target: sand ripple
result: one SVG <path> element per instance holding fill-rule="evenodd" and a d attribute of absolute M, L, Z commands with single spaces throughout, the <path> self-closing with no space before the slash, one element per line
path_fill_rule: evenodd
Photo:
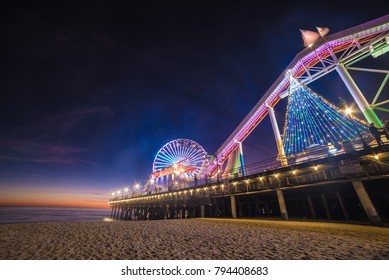
<path fill-rule="evenodd" d="M 79 260 L 85 259 L 114 260 L 160 259 L 167 260 L 190 259 L 194 260 L 219 259 L 247 260 L 262 259 L 279 260 L 286 259 L 290 260 L 315 259 L 389 259 L 389 228 L 381 228 L 369 226 L 323 223 L 245 220 L 189 219 L 181 220 L 137 221 L 44 223 L 0 225 L 0 259 L 37 259 L 44 260 L 55 259 L 66 260 L 70 259 Z"/>

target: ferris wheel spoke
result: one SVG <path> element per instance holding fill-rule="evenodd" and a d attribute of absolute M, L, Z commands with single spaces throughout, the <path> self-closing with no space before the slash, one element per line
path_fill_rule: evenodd
<path fill-rule="evenodd" d="M 171 161 L 174 161 L 176 158 L 175 152 L 173 147 L 172 147 L 171 143 L 167 143 L 169 144 L 165 147 L 165 151 L 166 155 L 168 155 Z"/>
<path fill-rule="evenodd" d="M 154 159 L 153 166 L 153 172 L 160 171 L 169 167 L 171 167 L 175 164 L 179 163 L 183 166 L 193 167 L 194 169 L 188 167 L 188 171 L 181 173 L 180 176 L 185 178 L 192 177 L 198 174 L 202 171 L 207 162 L 206 153 L 202 146 L 192 140 L 188 139 L 176 139 L 165 144 L 158 152 Z"/>
<path fill-rule="evenodd" d="M 159 159 L 162 160 L 167 163 L 171 162 L 174 158 L 174 156 L 167 153 L 164 153 L 166 154 L 160 155 Z"/>
<path fill-rule="evenodd" d="M 161 165 L 164 166 L 170 165 L 168 164 L 172 161 L 171 158 L 163 156 L 159 157 L 155 162 L 155 164 Z"/>

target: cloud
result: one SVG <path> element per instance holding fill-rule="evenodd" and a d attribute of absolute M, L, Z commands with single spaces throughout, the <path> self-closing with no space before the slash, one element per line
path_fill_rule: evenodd
<path fill-rule="evenodd" d="M 9 138 L 7 139 L 0 139 L 0 159 L 16 161 L 43 163 L 69 164 L 73 164 L 83 162 L 89 163 L 76 157 L 84 151 L 84 150 L 80 148 L 56 144 L 42 142 L 38 142 L 33 140 L 23 140 L 15 138 Z"/>
<path fill-rule="evenodd" d="M 112 109 L 106 106 L 95 106 L 91 107 L 87 107 L 48 117 L 43 121 L 27 126 L 20 127 L 15 129 L 6 137 L 0 138 L 0 159 L 12 161 L 68 165 L 79 164 L 85 164 L 97 167 L 102 167 L 95 163 L 84 159 L 83 154 L 86 150 L 76 146 L 63 144 L 64 136 L 72 131 L 76 126 L 81 125 L 83 121 L 95 115 L 102 115 L 108 117 L 112 117 L 113 113 Z"/>
<path fill-rule="evenodd" d="M 113 111 L 110 107 L 106 106 L 94 106 L 92 107 L 86 107 L 79 109 L 74 110 L 64 113 L 46 117 L 45 120 L 37 123 L 15 129 L 13 132 L 18 135 L 28 135 L 33 138 L 42 140 L 47 139 L 57 139 L 62 137 L 74 129 L 78 125 L 79 125 L 88 118 L 98 114 L 101 114 L 107 117 L 111 117 L 114 115 Z"/>
<path fill-rule="evenodd" d="M 70 164 L 74 163 L 78 161 L 76 161 L 72 159 L 42 159 L 38 158 L 20 157 L 6 156 L 0 155 L 0 158 L 3 159 L 17 161 L 31 162 L 42 163 L 51 163 Z"/>
<path fill-rule="evenodd" d="M 83 192 L 83 194 L 94 195 L 98 196 L 102 196 L 106 197 L 107 195 L 107 193 L 93 192 Z"/>
<path fill-rule="evenodd" d="M 39 194 L 49 194 L 47 193 L 54 194 L 78 194 L 76 195 L 84 194 L 96 196 L 102 196 L 106 197 L 107 195 L 107 193 L 98 192 L 88 191 L 84 191 L 80 192 L 76 191 L 71 191 L 57 190 L 54 188 L 47 188 L 49 189 L 39 190 L 30 190 L 30 193 Z"/>

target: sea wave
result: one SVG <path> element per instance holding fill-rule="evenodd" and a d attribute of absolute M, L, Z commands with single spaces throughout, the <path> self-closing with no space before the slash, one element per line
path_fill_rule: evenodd
<path fill-rule="evenodd" d="M 21 223 L 51 222 L 80 221 L 96 221 L 103 220 L 110 217 L 110 209 L 82 208 L 51 207 L 0 207 L 0 224 Z"/>

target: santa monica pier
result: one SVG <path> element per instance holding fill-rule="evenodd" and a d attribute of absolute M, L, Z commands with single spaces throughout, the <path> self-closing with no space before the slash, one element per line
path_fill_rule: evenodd
<path fill-rule="evenodd" d="M 206 217 L 252 218 L 325 220 L 330 221 L 364 222 L 379 226 L 389 223 L 389 133 L 388 129 L 389 109 L 384 107 L 389 103 L 387 82 L 389 78 L 389 69 L 363 67 L 363 62 L 373 59 L 385 61 L 384 65 L 388 66 L 389 36 L 389 15 L 332 34 L 325 28 L 319 28 L 315 31 L 300 31 L 306 47 L 299 53 L 216 152 L 208 154 L 200 144 L 190 139 L 175 139 L 164 145 L 156 154 L 147 183 L 114 191 L 109 201 L 112 219 L 141 220 Z M 263 137 L 274 137 L 278 152 L 273 158 L 255 163 L 245 164 L 244 141 L 262 121 L 270 121 L 273 131 L 273 135 Z M 356 106 L 352 107 L 344 102 L 339 107 L 328 101 L 323 93 L 314 92 L 308 85 L 332 72 L 337 74 L 346 87 Z M 378 75 L 381 81 L 370 101 L 350 72 L 364 73 Z M 281 99 L 288 99 L 282 133 L 279 128 L 275 112 Z M 358 113 L 364 117 L 358 118 Z"/>

